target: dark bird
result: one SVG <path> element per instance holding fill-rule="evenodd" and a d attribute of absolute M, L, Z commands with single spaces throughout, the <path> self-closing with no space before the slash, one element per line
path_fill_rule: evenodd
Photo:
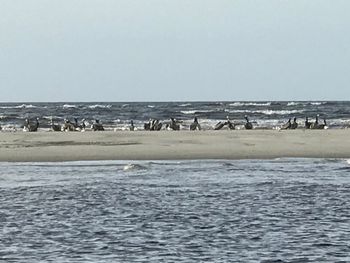
<path fill-rule="evenodd" d="M 36 118 L 36 120 L 35 124 L 31 124 L 28 119 L 25 120 L 24 129 L 22 130 L 26 131 L 31 132 L 36 132 L 38 130 L 39 124 L 39 118 Z"/>
<path fill-rule="evenodd" d="M 148 121 L 150 122 L 144 123 L 144 129 L 147 130 L 151 130 L 151 119 Z"/>
<path fill-rule="evenodd" d="M 234 123 L 230 121 L 229 117 L 227 115 L 227 122 L 226 122 L 230 130 L 234 130 L 235 128 L 235 124 Z"/>
<path fill-rule="evenodd" d="M 295 117 L 294 116 L 293 123 L 291 125 L 290 129 L 297 129 L 298 125 L 297 121 L 296 123 L 297 118 Z"/>
<path fill-rule="evenodd" d="M 318 118 L 319 115 L 316 115 L 316 117 L 315 122 L 311 124 L 310 128 L 313 129 L 319 129 L 319 125 Z"/>
<path fill-rule="evenodd" d="M 159 120 L 155 120 L 153 123 L 152 128 L 153 130 L 157 131 L 161 130 L 162 126 L 162 124 Z"/>
<path fill-rule="evenodd" d="M 221 130 L 227 123 L 228 122 L 223 122 L 221 121 L 219 122 L 215 125 L 214 130 Z"/>
<path fill-rule="evenodd" d="M 95 123 L 93 123 L 91 128 L 92 128 L 93 131 L 104 131 L 104 127 L 103 126 L 99 121 L 99 119 L 98 121 L 96 118 Z"/>
<path fill-rule="evenodd" d="M 190 130 L 201 130 L 201 127 L 198 121 L 197 117 L 195 117 L 193 123 L 190 124 Z"/>
<path fill-rule="evenodd" d="M 283 130 L 290 129 L 291 127 L 291 120 L 290 118 L 287 122 L 288 123 L 286 123 L 280 128 Z"/>
<path fill-rule="evenodd" d="M 177 120 L 176 120 L 173 118 L 171 118 L 171 121 L 169 125 L 169 128 L 173 130 L 180 130 L 180 125 Z"/>
<path fill-rule="evenodd" d="M 327 129 L 328 128 L 327 124 L 326 119 L 324 119 L 324 123 L 323 124 L 319 124 L 318 127 L 318 129 Z"/>
<path fill-rule="evenodd" d="M 311 128 L 311 124 L 313 123 L 309 122 L 308 117 L 306 117 L 305 124 L 305 129 L 310 129 Z"/>
<path fill-rule="evenodd" d="M 51 116 L 51 123 L 50 121 L 51 130 L 54 131 L 61 131 L 61 127 L 62 129 L 61 125 L 58 124 L 54 124 L 53 119 Z"/>
<path fill-rule="evenodd" d="M 70 121 L 66 119 L 61 129 L 63 131 L 75 131 L 75 127 Z"/>
<path fill-rule="evenodd" d="M 129 129 L 130 131 L 134 131 L 135 127 L 134 126 L 133 120 L 131 120 L 130 123 Z"/>
<path fill-rule="evenodd" d="M 246 122 L 244 125 L 245 129 L 249 130 L 254 128 L 253 127 L 253 126 L 251 122 L 249 122 L 249 120 L 247 116 L 245 116 Z"/>

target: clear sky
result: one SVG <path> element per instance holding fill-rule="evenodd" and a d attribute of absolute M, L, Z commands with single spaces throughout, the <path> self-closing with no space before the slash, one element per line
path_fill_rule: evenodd
<path fill-rule="evenodd" d="M 0 101 L 141 101 L 210 100 L 350 100 L 350 0 L 270 0 L 266 1 L 234 0 L 0 0 Z"/>

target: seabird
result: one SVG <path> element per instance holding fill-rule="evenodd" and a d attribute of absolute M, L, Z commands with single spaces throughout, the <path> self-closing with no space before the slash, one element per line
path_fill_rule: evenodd
<path fill-rule="evenodd" d="M 283 130 L 290 129 L 291 127 L 291 118 L 288 119 L 290 120 L 286 121 L 288 122 L 284 124 L 281 128 Z"/>
<path fill-rule="evenodd" d="M 297 118 L 295 117 L 294 116 L 293 123 L 291 125 L 290 129 L 297 129 L 298 125 L 297 121 L 296 123 Z"/>
<path fill-rule="evenodd" d="M 323 124 L 319 124 L 318 127 L 318 129 L 327 129 L 328 127 L 326 121 L 326 119 L 324 119 L 324 123 Z"/>
<path fill-rule="evenodd" d="M 78 131 L 84 131 L 85 129 L 85 119 L 82 120 L 82 124 L 80 124 L 78 123 L 78 119 L 76 118 L 74 118 L 74 124 L 71 125 L 73 125 L 75 130 Z"/>
<path fill-rule="evenodd" d="M 144 129 L 146 130 L 150 130 L 151 128 L 151 118 L 148 123 L 144 123 Z"/>
<path fill-rule="evenodd" d="M 246 122 L 244 125 L 245 129 L 249 130 L 254 128 L 253 127 L 253 126 L 251 122 L 249 122 L 249 120 L 247 116 L 245 116 Z"/>
<path fill-rule="evenodd" d="M 75 126 L 67 119 L 65 119 L 65 121 L 61 129 L 63 131 L 75 131 Z"/>
<path fill-rule="evenodd" d="M 229 117 L 227 115 L 227 122 L 226 122 L 230 130 L 234 130 L 235 128 L 235 124 L 234 123 L 230 121 Z"/>
<path fill-rule="evenodd" d="M 315 122 L 311 124 L 310 128 L 313 129 L 319 129 L 318 116 L 319 116 L 317 113 L 316 117 Z"/>
<path fill-rule="evenodd" d="M 305 129 L 310 129 L 311 127 L 311 125 L 312 123 L 308 121 L 308 117 L 306 117 L 305 124 Z"/>
<path fill-rule="evenodd" d="M 170 123 L 169 128 L 173 130 L 180 130 L 180 124 L 178 124 L 178 121 L 173 118 L 171 118 L 171 122 Z"/>
<path fill-rule="evenodd" d="M 36 123 L 33 125 L 32 123 L 31 125 L 28 119 L 25 119 L 25 123 L 24 126 L 23 131 L 32 132 L 36 132 L 38 130 L 39 124 L 39 118 L 36 118 Z"/>
<path fill-rule="evenodd" d="M 61 125 L 57 124 L 54 124 L 53 119 L 51 116 L 51 121 L 50 126 L 51 124 L 51 130 L 54 131 L 61 131 Z"/>
<path fill-rule="evenodd" d="M 215 125 L 214 130 L 221 130 L 227 123 L 228 122 L 224 122 L 220 121 Z"/>
<path fill-rule="evenodd" d="M 157 131 L 161 130 L 163 124 L 158 120 L 156 120 L 156 122 L 154 124 L 154 130 Z"/>
<path fill-rule="evenodd" d="M 133 120 L 131 120 L 129 129 L 130 131 L 134 131 L 135 127 L 134 126 Z"/>
<path fill-rule="evenodd" d="M 190 130 L 198 130 L 196 129 L 201 130 L 201 127 L 198 121 L 197 117 L 195 117 L 193 123 L 190 124 Z"/>
<path fill-rule="evenodd" d="M 103 125 L 99 122 L 100 121 L 96 119 L 94 124 L 92 124 L 92 127 L 91 127 L 93 131 L 104 131 L 104 129 Z"/>

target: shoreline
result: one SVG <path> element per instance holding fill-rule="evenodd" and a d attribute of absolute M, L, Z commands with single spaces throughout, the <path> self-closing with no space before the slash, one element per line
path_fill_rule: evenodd
<path fill-rule="evenodd" d="M 184 160 L 207 159 L 263 159 L 286 158 L 350 158 L 350 129 L 318 130 L 301 130 L 286 130 L 282 131 L 272 130 L 196 131 L 123 131 L 111 132 L 107 131 L 101 132 L 41 132 L 27 133 L 23 132 L 13 133 L 0 132 L 0 162 L 50 162 L 102 160 Z"/>

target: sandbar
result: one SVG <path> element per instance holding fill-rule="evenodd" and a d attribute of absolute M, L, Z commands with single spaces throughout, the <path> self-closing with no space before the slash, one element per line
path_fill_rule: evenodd
<path fill-rule="evenodd" d="M 350 129 L 307 130 L 301 129 L 299 130 L 237 130 L 231 131 L 227 130 L 219 131 L 132 131 L 78 132 L 35 132 L 31 133 L 19 132 L 0 132 L 0 162 L 47 162 L 93 160 L 170 160 L 193 159 L 269 159 L 286 157 L 315 158 L 350 158 Z"/>

